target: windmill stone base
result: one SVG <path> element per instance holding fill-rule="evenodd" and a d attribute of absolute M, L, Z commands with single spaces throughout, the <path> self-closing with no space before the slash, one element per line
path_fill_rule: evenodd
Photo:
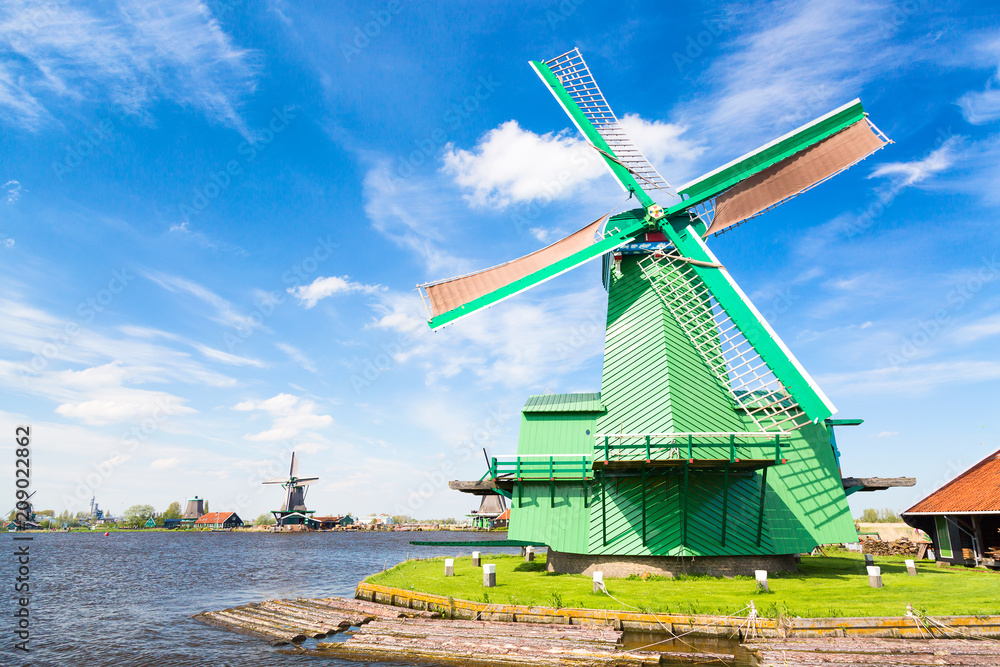
<path fill-rule="evenodd" d="M 755 570 L 765 570 L 771 573 L 797 571 L 794 554 L 741 556 L 713 556 L 689 558 L 666 556 L 593 555 L 567 553 L 549 550 L 547 564 L 548 572 L 578 574 L 590 576 L 596 571 L 602 571 L 607 578 L 621 578 L 633 575 L 648 575 L 672 577 L 679 575 L 754 576 Z"/>

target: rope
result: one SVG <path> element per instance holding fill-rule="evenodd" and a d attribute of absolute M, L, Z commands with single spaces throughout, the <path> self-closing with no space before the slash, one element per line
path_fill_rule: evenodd
<path fill-rule="evenodd" d="M 987 637 L 978 636 L 967 633 L 946 624 L 920 611 L 915 609 L 908 605 L 907 610 L 907 615 L 913 616 L 915 619 L 926 620 L 946 631 L 972 639 L 982 641 L 987 641 L 1000 644 L 1000 640 Z M 928 632 L 933 638 L 933 633 Z"/>
<path fill-rule="evenodd" d="M 728 616 L 723 617 L 709 624 L 693 627 L 689 630 L 680 634 L 676 634 L 661 621 L 655 613 L 649 613 L 663 629 L 667 634 L 671 635 L 671 639 L 663 640 L 649 644 L 634 650 L 640 651 L 665 643 L 676 640 L 680 641 L 689 647 L 697 651 L 697 648 L 687 642 L 683 642 L 683 637 L 698 631 L 698 630 L 718 625 L 729 619 L 737 617 L 749 608 L 756 624 L 756 612 L 752 602 L 750 604 L 738 611 Z M 638 607 L 627 604 L 611 595 L 602 580 L 599 584 L 601 590 L 613 600 L 622 606 L 641 611 Z"/>

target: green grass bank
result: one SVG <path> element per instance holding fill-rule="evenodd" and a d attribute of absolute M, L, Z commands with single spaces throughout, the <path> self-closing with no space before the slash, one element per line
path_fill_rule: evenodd
<path fill-rule="evenodd" d="M 908 603 L 929 616 L 1000 614 L 1000 572 L 941 566 L 926 561 L 917 564 L 918 576 L 907 575 L 903 557 L 878 557 L 875 563 L 882 568 L 883 589 L 870 589 L 862 555 L 842 551 L 830 556 L 804 556 L 797 573 L 769 574 L 770 593 L 760 593 L 752 577 L 721 578 L 702 576 L 608 579 L 605 586 L 616 600 L 603 593 L 593 594 L 590 576 L 546 573 L 544 555 L 527 564 L 519 556 L 483 554 L 483 563 L 496 563 L 498 585 L 490 590 L 482 586 L 482 569 L 473 566 L 469 554 L 455 556 L 455 577 L 445 577 L 443 558 L 408 561 L 365 580 L 370 583 L 479 602 L 682 614 L 730 615 L 740 610 L 753 600 L 761 616 L 803 618 L 903 616 Z"/>

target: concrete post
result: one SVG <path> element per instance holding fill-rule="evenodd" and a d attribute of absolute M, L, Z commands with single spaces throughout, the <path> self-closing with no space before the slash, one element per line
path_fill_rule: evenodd
<path fill-rule="evenodd" d="M 595 571 L 593 574 L 593 593 L 598 593 L 603 592 L 604 588 L 603 572 L 599 571 Z"/>
<path fill-rule="evenodd" d="M 905 562 L 908 574 L 911 576 L 916 576 L 917 573 L 914 560 L 908 559 Z"/>
<path fill-rule="evenodd" d="M 524 562 L 530 562 L 534 560 L 535 555 L 534 546 L 527 546 L 525 549 Z"/>
<path fill-rule="evenodd" d="M 755 578 L 759 588 L 763 592 L 769 592 L 769 587 L 766 570 L 755 570 Z"/>
<path fill-rule="evenodd" d="M 445 576 L 449 577 L 454 575 L 454 558 L 449 558 L 445 560 Z"/>
<path fill-rule="evenodd" d="M 487 564 L 483 566 L 483 587 L 496 587 L 496 564 Z"/>
<path fill-rule="evenodd" d="M 867 566 L 867 570 L 870 588 L 879 588 L 883 587 L 882 579 L 880 569 L 878 566 Z"/>
<path fill-rule="evenodd" d="M 481 567 L 481 553 L 478 551 L 472 551 L 472 563 L 474 567 Z"/>

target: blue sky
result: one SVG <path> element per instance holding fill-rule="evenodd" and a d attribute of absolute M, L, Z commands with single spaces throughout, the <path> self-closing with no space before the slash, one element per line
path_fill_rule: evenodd
<path fill-rule="evenodd" d="M 578 228 L 622 203 L 622 194 L 526 63 L 579 47 L 633 140 L 676 186 L 859 96 L 876 124 L 895 142 L 843 175 L 711 243 L 715 252 L 846 417 L 862 417 L 865 425 L 839 433 L 845 475 L 917 476 L 918 488 L 852 496 L 852 507 L 905 507 L 1000 446 L 1000 308 L 1000 189 L 1000 17 L 972 3 L 783 2 L 742 5 L 583 2 L 442 4 L 395 1 L 365 4 L 214 1 L 57 3 L 10 1 L 0 8 L 0 275 L 4 323 L 0 330 L 0 433 L 31 424 L 37 506 L 78 511 L 92 495 L 115 513 L 136 502 L 158 507 L 197 494 L 249 518 L 278 506 L 281 493 L 258 483 L 284 471 L 290 450 L 299 452 L 301 472 L 320 476 L 308 503 L 321 512 L 392 512 L 424 517 L 460 516 L 475 503 L 447 489 L 446 480 L 481 476 L 483 446 L 497 454 L 514 452 L 520 406 L 531 393 L 599 390 L 605 299 L 594 263 L 438 332 L 430 333 L 414 285 L 510 260 Z"/>

